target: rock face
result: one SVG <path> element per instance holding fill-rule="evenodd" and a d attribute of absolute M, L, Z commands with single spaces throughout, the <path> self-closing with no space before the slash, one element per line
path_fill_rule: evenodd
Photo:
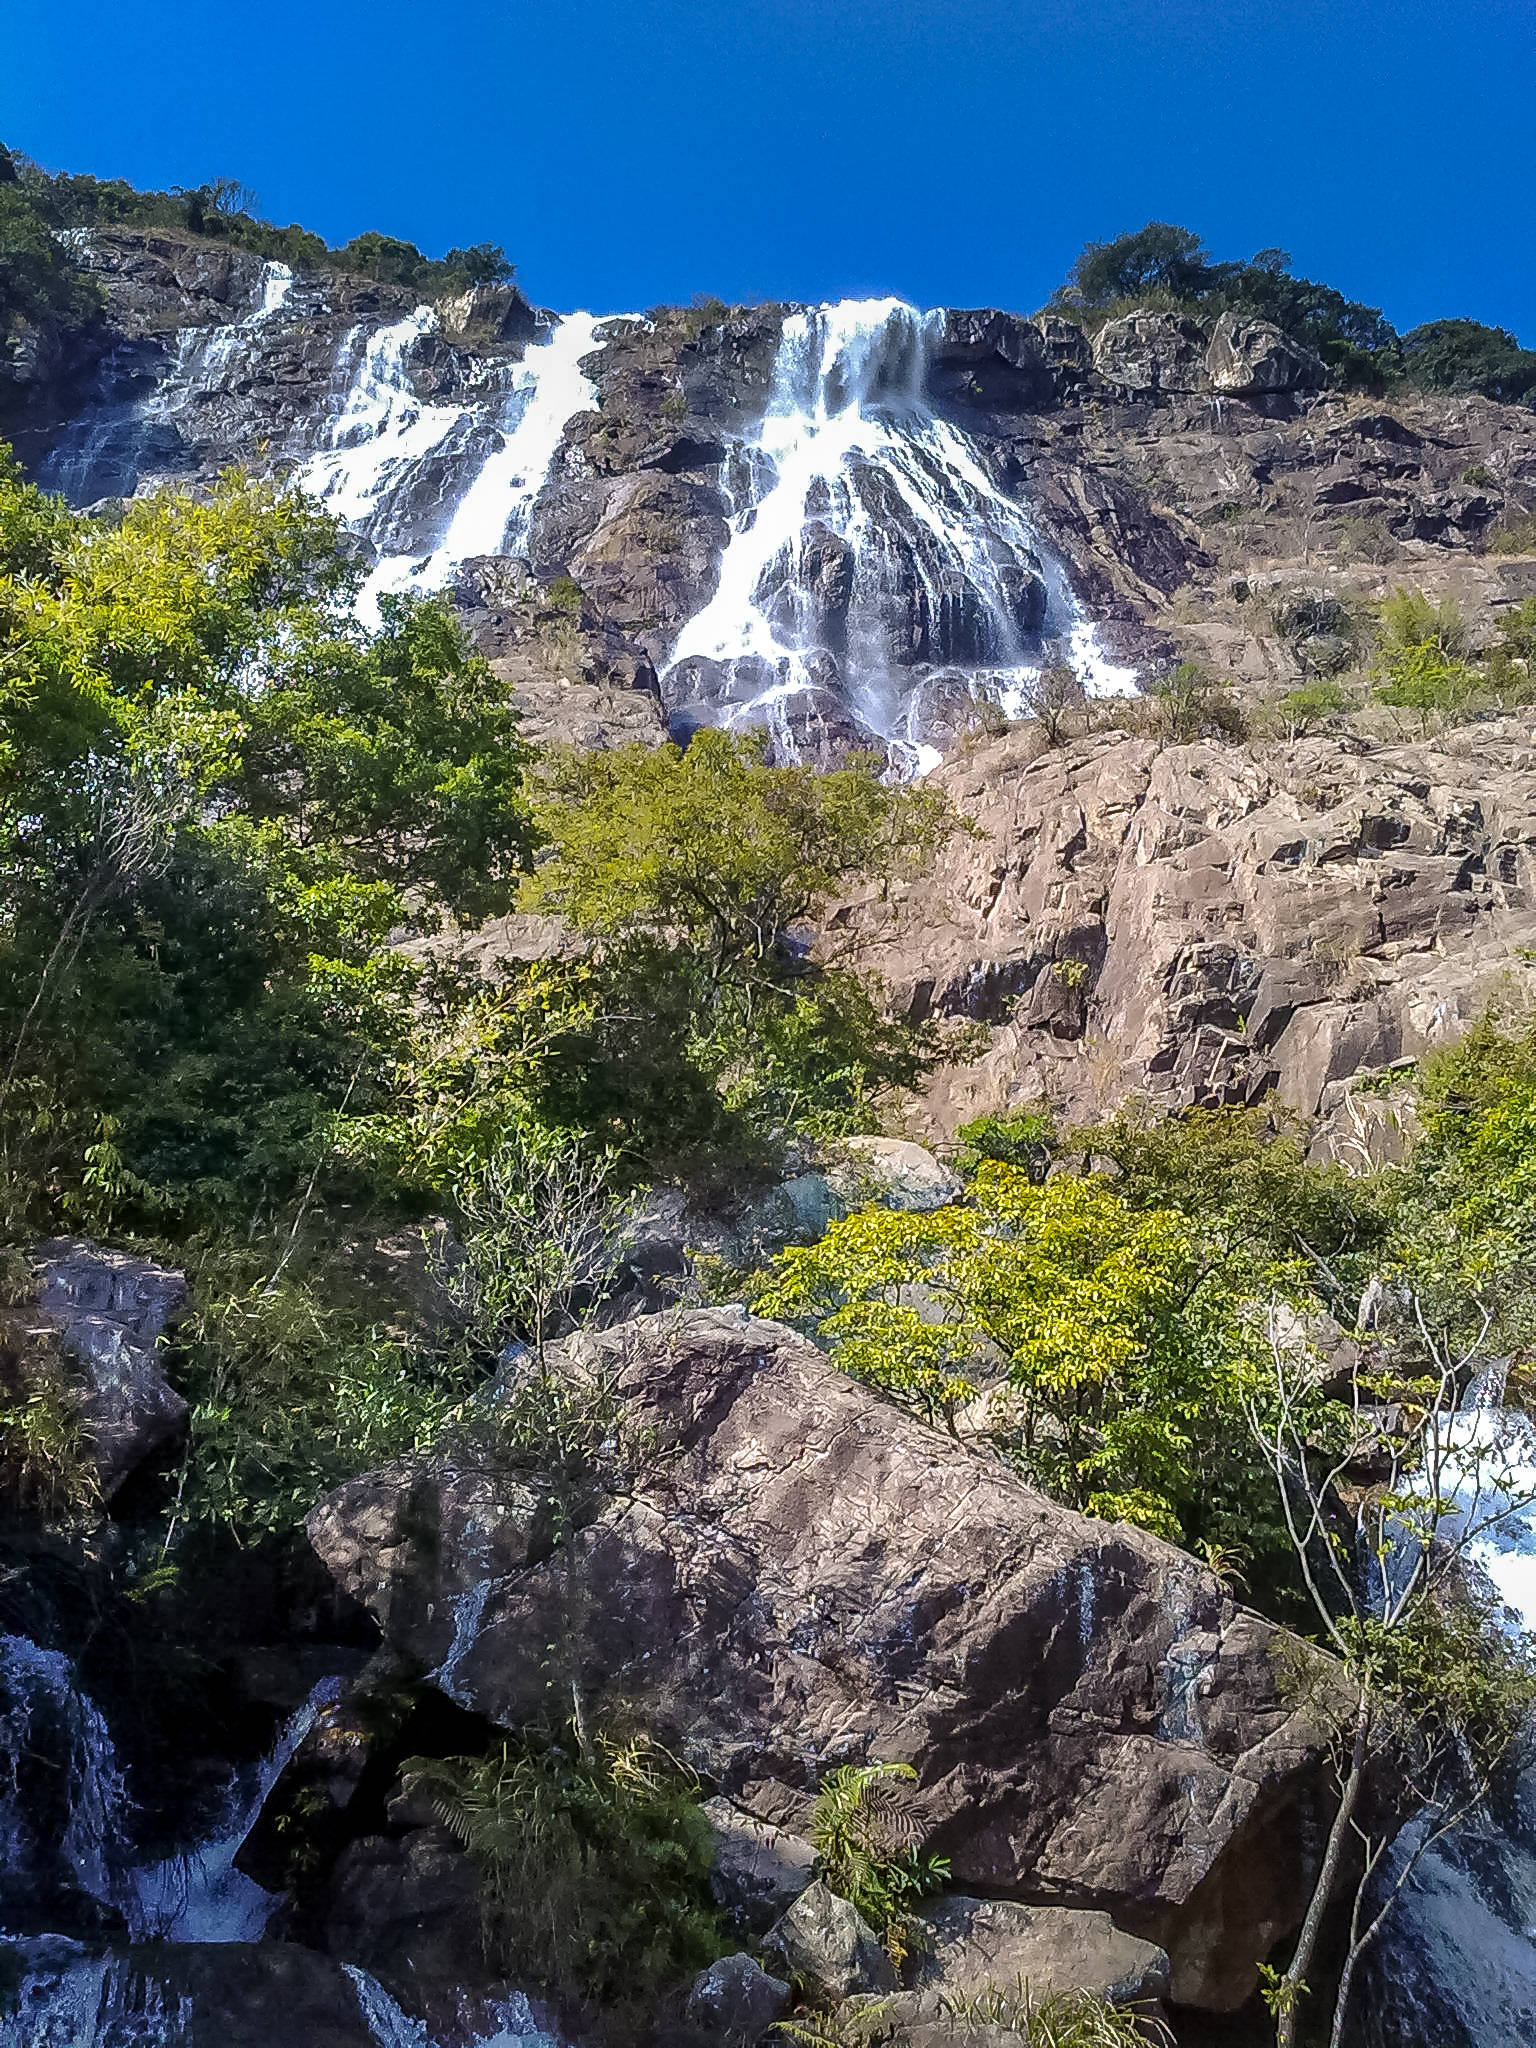
<path fill-rule="evenodd" d="M 1059 641 L 1066 614 L 1050 592 L 1066 575 L 1113 657 L 1146 666 L 1188 653 L 1261 683 L 1295 679 L 1290 655 L 1230 596 L 1231 569 L 1262 561 L 1270 578 L 1312 573 L 1320 554 L 1349 565 L 1365 596 L 1382 594 L 1380 566 L 1399 561 L 1435 595 L 1456 594 L 1479 626 L 1492 606 L 1536 586 L 1536 568 L 1475 557 L 1489 533 L 1536 515 L 1536 413 L 1475 398 L 1394 398 L 1389 405 L 1324 390 L 1318 359 L 1270 323 L 1228 313 L 1204 323 L 1143 307 L 1086 334 L 1073 320 L 979 308 L 897 323 L 869 398 L 916 391 L 968 442 L 969 479 L 950 478 L 973 528 L 968 548 L 941 541 L 877 464 L 849 473 L 882 545 L 859 552 L 828 502 L 807 500 L 797 537 L 758 585 L 764 612 L 805 654 L 804 688 L 772 713 L 777 746 L 828 761 L 880 735 L 950 747 L 975 715 L 975 693 L 1030 648 L 1049 612 Z M 363 476 L 365 551 L 424 561 L 508 426 L 513 365 L 550 326 L 511 286 L 488 286 L 423 309 L 405 291 L 330 272 L 296 277 L 274 305 L 271 270 L 251 255 L 174 230 L 93 230 L 80 258 L 105 289 L 105 314 L 82 328 L 29 334 L 0 370 L 0 426 L 48 484 L 83 504 L 169 479 L 202 484 L 232 461 L 280 471 L 418 420 L 425 454 L 382 449 L 388 484 Z M 535 501 L 508 546 L 541 586 L 574 578 L 586 608 L 574 638 L 537 616 L 462 592 L 480 638 L 529 707 L 531 733 L 587 745 L 659 738 L 663 711 L 680 738 L 700 722 L 759 717 L 778 672 L 767 657 L 673 659 L 681 630 L 711 598 L 753 464 L 753 429 L 768 409 L 785 322 L 805 308 L 667 308 L 602 324 L 581 367 L 595 397 L 567 417 Z M 1024 511 L 1032 544 L 1006 505 L 978 525 L 982 477 Z M 979 582 L 962 557 L 993 563 Z"/>
<path fill-rule="evenodd" d="M 1218 317 L 1206 353 L 1206 368 L 1212 390 L 1219 393 L 1246 397 L 1321 388 L 1326 378 L 1322 360 L 1289 338 L 1273 323 L 1245 318 L 1229 312 Z"/>
<path fill-rule="evenodd" d="M 128 1254 L 100 1247 L 84 1239 L 58 1239 L 39 1244 L 34 1255 L 42 1283 L 37 1312 L 42 1325 L 56 1332 L 63 1351 L 84 1378 L 79 1406 L 104 1498 L 109 1497 L 138 1465 L 185 1425 L 188 1405 L 166 1380 L 158 1362 L 159 1347 L 168 1328 L 187 1306 L 185 1276 Z"/>
<path fill-rule="evenodd" d="M 1207 388 L 1204 334 L 1188 319 L 1162 313 L 1137 312 L 1106 322 L 1093 340 L 1093 361 L 1096 372 L 1106 383 L 1127 394 L 1192 393 Z"/>
<path fill-rule="evenodd" d="M 906 1010 L 971 1016 L 992 1027 L 992 1047 L 977 1065 L 942 1077 L 928 1104 L 935 1128 L 946 1131 L 965 1115 L 1049 1096 L 1076 1119 L 1098 1115 L 1132 1091 L 1171 1107 L 1254 1101 L 1272 1092 L 1307 1115 L 1338 1110 L 1337 1091 L 1350 1076 L 1416 1057 L 1453 1037 L 1494 997 L 1520 992 L 1530 978 L 1523 949 L 1536 943 L 1536 736 L 1523 716 L 1453 731 L 1438 741 L 1384 745 L 1319 737 L 1264 751 L 1205 742 L 1164 748 L 1114 732 L 1043 755 L 1021 734 L 981 744 L 936 775 L 982 836 L 958 838 L 898 905 L 851 905 L 837 918 L 839 946 L 865 932 L 862 960 L 885 975 Z M 1341 1157 L 1355 1141 L 1348 1116 L 1331 1114 Z"/>
<path fill-rule="evenodd" d="M 815 1855 L 812 1844 L 773 1825 L 727 1799 L 718 1797 L 705 1801 L 703 1810 L 715 1835 L 710 1884 L 714 1898 L 731 1923 L 759 1935 L 786 1912 L 811 1881 Z"/>
<path fill-rule="evenodd" d="M 638 1710 L 733 1801 L 778 1825 L 803 1826 L 819 1776 L 847 1760 L 910 1761 L 918 1772 L 933 1852 L 950 1857 L 955 1883 L 1022 1900 L 1091 1907 L 1171 1953 L 1176 1999 L 1226 2010 L 1250 1995 L 1258 1961 L 1300 1918 L 1323 1774 L 1308 1726 L 1279 1698 L 1271 1656 L 1278 1632 L 1232 1602 L 1194 1561 L 1142 1532 L 1076 1516 L 861 1389 L 793 1333 L 734 1311 L 689 1311 L 641 1319 L 569 1345 L 561 1370 L 600 1372 L 619 1388 L 646 1454 L 625 1499 L 599 1503 L 566 1556 L 540 1531 L 538 1491 L 446 1465 L 404 1465 L 337 1489 L 309 1518 L 310 1540 L 343 1586 L 371 1608 L 396 1651 L 464 1706 L 511 1727 L 536 1715 L 546 1694 L 546 1644 L 561 1640 L 593 1713 L 621 1700 Z"/>
<path fill-rule="evenodd" d="M 1055 1907 L 1028 1907 L 1002 1900 L 980 1900 L 952 1894 L 925 1905 L 920 1916 L 929 1932 L 929 1943 L 917 1949 L 910 1979 L 914 1990 L 934 1998 L 977 1997 L 991 1988 L 1009 1989 L 1022 1982 L 1041 1998 L 1061 1991 L 1086 1990 L 1115 2004 L 1133 2004 L 1166 1998 L 1170 1985 L 1170 1960 L 1160 1947 L 1117 1930 L 1107 1914 Z"/>

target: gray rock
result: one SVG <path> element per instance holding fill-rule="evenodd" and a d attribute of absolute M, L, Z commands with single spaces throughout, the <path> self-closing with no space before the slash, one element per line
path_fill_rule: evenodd
<path fill-rule="evenodd" d="M 1205 364 L 1206 336 L 1189 320 L 1166 313 L 1137 311 L 1105 323 L 1093 340 L 1093 362 L 1099 377 L 1131 396 L 1140 397 L 1171 393 L 1184 394 L 1205 390 L 1208 382 Z"/>
<path fill-rule="evenodd" d="M 1041 1997 L 1072 1990 L 1084 1990 L 1121 2005 L 1165 1998 L 1170 1986 L 1170 1961 L 1163 1948 L 1117 1929 L 1106 1912 L 978 1899 L 952 1894 L 925 1905 L 919 1912 L 934 1945 L 914 1949 L 911 1988 L 952 1998 L 977 1996 L 990 1988 L 1008 1990 L 1022 1984 Z"/>
<path fill-rule="evenodd" d="M 714 1849 L 710 1880 L 713 1897 L 733 1923 L 760 1935 L 789 1908 L 811 1881 L 816 1853 L 812 1844 L 762 1819 L 726 1798 L 716 1797 L 705 1802 L 702 1809 L 714 1834 Z"/>
<path fill-rule="evenodd" d="M 188 1404 L 168 1383 L 157 1360 L 164 1333 L 185 1310 L 188 1297 L 184 1275 L 83 1239 L 56 1239 L 37 1245 L 34 1257 L 41 1280 L 38 1313 L 85 1379 L 79 1409 L 93 1453 L 103 1496 L 109 1498 L 135 1468 L 185 1426 Z"/>
<path fill-rule="evenodd" d="M 1327 374 L 1320 358 L 1290 338 L 1275 324 L 1226 311 L 1218 319 L 1206 353 L 1206 366 L 1212 388 L 1222 394 L 1250 396 L 1322 388 Z"/>
<path fill-rule="evenodd" d="M 699 1975 L 692 1987 L 685 2007 L 686 2019 L 703 2030 L 729 2043 L 751 2043 L 760 2039 L 786 2009 L 790 1998 L 790 1983 L 766 1973 L 748 1954 L 738 1953 L 721 1958 Z"/>
<path fill-rule="evenodd" d="M 471 1492 L 452 1464 L 409 1462 L 339 1487 L 309 1518 L 311 1542 L 404 1654 L 463 1706 L 508 1728 L 525 1724 L 547 1699 L 547 1645 L 562 1630 L 592 1713 L 625 1704 L 736 1803 L 800 1829 L 806 1788 L 847 1760 L 908 1761 L 917 1769 L 932 1852 L 949 1858 L 957 1883 L 997 1896 L 1088 1896 L 1173 1957 L 1178 2001 L 1230 2011 L 1253 1993 L 1258 1962 L 1300 1921 L 1327 1778 L 1316 1730 L 1276 1685 L 1276 1629 L 1238 1606 L 1195 1560 L 1140 1530 L 1077 1516 L 856 1384 L 792 1331 L 734 1310 L 664 1312 L 570 1340 L 552 1355 L 555 1372 L 601 1375 L 625 1401 L 640 1456 L 622 1497 L 596 1502 L 567 1555 L 552 1556 L 516 1503 L 522 1483 L 481 1476 Z M 571 1622 L 570 1572 L 582 1582 L 580 1614 Z M 494 1523 L 498 1487 L 510 1512 Z"/>
<path fill-rule="evenodd" d="M 923 1146 L 911 1141 L 875 1136 L 856 1136 L 840 1141 L 848 1160 L 832 1168 L 827 1177 L 833 1191 L 847 1201 L 872 1201 L 894 1210 L 929 1213 L 957 1199 L 963 1192 L 962 1180 Z"/>
<path fill-rule="evenodd" d="M 783 1966 L 788 1977 L 821 1997 L 838 2002 L 860 1992 L 895 1993 L 898 1980 L 889 1954 L 853 1906 L 818 1880 L 808 1887 L 764 1939 L 763 1953 Z"/>

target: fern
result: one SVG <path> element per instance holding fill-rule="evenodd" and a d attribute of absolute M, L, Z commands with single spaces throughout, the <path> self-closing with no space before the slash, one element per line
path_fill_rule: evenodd
<path fill-rule="evenodd" d="M 947 1861 L 917 1856 L 927 1828 L 919 1799 L 908 1789 L 916 1780 L 916 1772 L 906 1764 L 875 1763 L 840 1767 L 829 1774 L 817 1795 L 810 1835 L 817 1850 L 817 1871 L 832 1890 L 850 1901 L 898 1958 L 904 1955 L 910 1926 L 908 1907 L 917 1898 L 942 1886 L 949 1874 Z"/>

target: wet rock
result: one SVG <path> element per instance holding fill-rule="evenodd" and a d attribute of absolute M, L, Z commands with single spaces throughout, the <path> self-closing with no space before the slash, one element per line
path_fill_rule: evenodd
<path fill-rule="evenodd" d="M 79 1407 L 103 1496 L 109 1498 L 135 1468 L 183 1429 L 188 1412 L 186 1402 L 170 1385 L 159 1364 L 161 1342 L 189 1302 L 185 1276 L 145 1260 L 80 1239 L 56 1239 L 37 1245 L 34 1258 L 40 1281 L 38 1321 L 55 1332 L 63 1351 L 84 1378 Z"/>
<path fill-rule="evenodd" d="M 481 1895 L 474 1863 L 444 1830 L 434 1827 L 413 1830 L 400 1839 L 365 1835 L 345 1847 L 332 1872 L 325 1916 L 325 1943 L 332 1956 L 368 1970 L 397 1998 L 419 2010 L 453 2012 L 457 1990 L 485 1984 L 491 1977 L 481 1946 Z"/>
<path fill-rule="evenodd" d="M 895 1992 L 898 1980 L 889 1954 L 853 1906 L 818 1880 L 809 1886 L 770 1931 L 763 1943 L 764 1954 L 782 1966 L 786 1976 L 815 1997 L 836 2001 L 864 1992 Z"/>
<path fill-rule="evenodd" d="M 54 1939 L 14 1944 L 4 1961 L 17 1974 L 15 2014 L 7 2023 L 6 2040 L 19 2038 L 9 2030 L 18 2012 L 25 2043 L 141 2042 L 174 2039 L 177 2048 L 346 2048 L 373 2048 L 377 2038 L 364 2015 L 357 1985 L 340 1964 L 305 1947 L 280 1942 L 193 1944 L 158 1943 L 132 1949 L 93 1950 Z"/>
<path fill-rule="evenodd" d="M 739 1953 L 722 1958 L 699 1975 L 690 1990 L 684 2014 L 688 2021 L 712 2037 L 728 2043 L 747 2044 L 758 2041 L 788 2007 L 791 1985 L 765 1972 L 749 1955 Z"/>
<path fill-rule="evenodd" d="M 715 1901 L 733 1924 L 760 1935 L 786 1912 L 811 1881 L 816 1854 L 813 1845 L 724 1798 L 716 1797 L 704 1802 L 703 1809 L 715 1839 L 709 1884 Z"/>
<path fill-rule="evenodd" d="M 1322 388 L 1327 373 L 1319 357 L 1292 340 L 1275 324 L 1227 312 L 1218 317 L 1206 354 L 1206 366 L 1212 388 L 1219 393 L 1246 396 Z"/>
<path fill-rule="evenodd" d="M 605 1378 L 624 1400 L 638 1453 L 624 1498 L 597 1504 L 566 1556 L 503 1547 L 491 1567 L 469 1561 L 483 1539 L 453 1512 L 411 1513 L 456 1483 L 427 1465 L 404 1465 L 337 1490 L 310 1519 L 311 1541 L 390 1631 L 404 1627 L 419 1662 L 453 1644 L 436 1681 L 461 1704 L 507 1727 L 525 1724 L 546 1699 L 545 1643 L 562 1638 L 593 1714 L 623 1700 L 738 1805 L 795 1829 L 827 1770 L 863 1758 L 913 1763 L 935 1853 L 949 1857 L 956 1882 L 996 1894 L 1089 1906 L 1171 1954 L 1179 2001 L 1229 2010 L 1251 1995 L 1258 1963 L 1297 1922 L 1308 1891 L 1326 1769 L 1311 1725 L 1277 1690 L 1275 1628 L 1235 1605 L 1203 1567 L 1146 1533 L 1077 1516 L 868 1393 L 790 1331 L 733 1311 L 673 1311 L 568 1341 L 554 1369 Z M 574 1619 L 567 1590 L 573 1571 L 584 1590 Z"/>
<path fill-rule="evenodd" d="M 914 1990 L 953 1999 L 976 1997 L 991 1988 L 1008 1989 L 1022 1983 L 1040 1997 L 1080 1989 L 1120 2005 L 1166 1998 L 1170 1982 L 1170 1960 L 1161 1947 L 1118 1930 L 1107 1914 L 1061 1907 L 1030 1906 L 951 1894 L 923 1906 L 918 1914 L 929 1938 L 915 1947 L 909 1982 Z"/>

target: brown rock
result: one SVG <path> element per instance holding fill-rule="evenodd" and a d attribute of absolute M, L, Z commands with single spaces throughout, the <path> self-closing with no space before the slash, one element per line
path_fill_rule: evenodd
<path fill-rule="evenodd" d="M 956 1882 L 1005 1896 L 1097 1908 L 1173 1955 L 1175 1997 L 1225 2010 L 1250 1995 L 1258 1962 L 1299 1919 L 1323 1774 L 1310 1730 L 1276 1692 L 1273 1627 L 1234 1605 L 1196 1562 L 1144 1533 L 1074 1515 L 855 1385 L 790 1331 L 728 1310 L 647 1317 L 566 1345 L 560 1369 L 615 1375 L 648 1456 L 626 1499 L 609 1502 L 573 1540 L 583 1597 L 568 1650 L 592 1713 L 622 1701 L 637 1709 L 729 1796 L 782 1823 L 832 1765 L 861 1758 L 913 1763 L 937 1853 L 950 1857 Z M 459 1476 L 403 1467 L 339 1488 L 310 1518 L 320 1556 L 423 1661 L 459 1626 L 438 1680 L 462 1704 L 510 1727 L 532 1718 L 546 1697 L 546 1645 L 568 1627 L 570 1562 L 500 1542 L 498 1560 L 474 1566 L 460 1550 L 484 1541 L 456 1503 Z M 503 1529 L 529 1527 L 527 1499 L 518 1488 Z"/>

